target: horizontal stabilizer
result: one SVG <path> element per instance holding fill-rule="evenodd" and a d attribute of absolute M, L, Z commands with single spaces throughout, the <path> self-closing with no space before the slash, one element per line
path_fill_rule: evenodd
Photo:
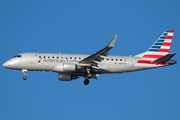
<path fill-rule="evenodd" d="M 169 61 L 176 53 L 170 53 L 166 55 L 153 61 L 153 63 L 161 63 Z"/>

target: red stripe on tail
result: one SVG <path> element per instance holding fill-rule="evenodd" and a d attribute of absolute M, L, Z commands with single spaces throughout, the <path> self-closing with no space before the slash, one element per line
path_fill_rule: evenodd
<path fill-rule="evenodd" d="M 158 58 L 163 57 L 163 55 L 144 55 L 143 58 Z"/>
<path fill-rule="evenodd" d="M 159 52 L 169 52 L 169 49 L 159 49 Z"/>
<path fill-rule="evenodd" d="M 170 30 L 169 33 L 174 33 L 174 30 Z"/>
<path fill-rule="evenodd" d="M 172 39 L 173 36 L 166 36 L 165 40 L 166 39 Z"/>
<path fill-rule="evenodd" d="M 170 46 L 172 44 L 170 43 L 165 42 L 161 45 L 166 46 Z"/>
<path fill-rule="evenodd" d="M 161 63 L 152 63 L 151 61 L 147 60 L 139 60 L 137 63 L 149 64 L 160 65 L 165 65 L 165 62 Z"/>

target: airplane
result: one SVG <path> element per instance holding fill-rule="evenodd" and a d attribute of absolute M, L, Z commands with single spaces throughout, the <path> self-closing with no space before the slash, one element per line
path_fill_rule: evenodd
<path fill-rule="evenodd" d="M 131 72 L 149 69 L 167 66 L 172 65 L 178 63 L 174 60 L 169 60 L 177 53 L 169 53 L 170 47 L 172 40 L 174 32 L 174 30 L 166 30 L 156 41 L 147 51 L 137 55 L 133 56 L 112 56 L 108 55 L 108 51 L 112 49 L 115 43 L 117 36 L 116 34 L 112 40 L 111 40 L 107 46 L 95 53 L 91 55 L 73 54 L 66 54 L 38 53 L 22 53 L 15 56 L 3 64 L 3 67 L 16 70 L 22 70 L 25 76 L 23 78 L 25 81 L 27 78 L 27 72 L 30 71 L 50 71 L 58 73 L 58 77 L 60 81 L 70 81 L 76 79 L 80 77 L 84 77 L 85 78 L 84 82 L 85 86 L 89 84 L 89 79 L 93 78 L 96 79 L 99 74 L 109 74 L 122 73 Z"/>

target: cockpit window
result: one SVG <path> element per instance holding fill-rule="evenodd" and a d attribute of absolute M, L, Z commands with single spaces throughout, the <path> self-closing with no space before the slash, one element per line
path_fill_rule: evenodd
<path fill-rule="evenodd" d="M 20 58 L 21 58 L 21 55 L 17 55 L 12 58 L 17 58 L 15 57 Z"/>
<path fill-rule="evenodd" d="M 22 55 L 17 55 L 18 58 L 22 57 L 20 56 Z"/>

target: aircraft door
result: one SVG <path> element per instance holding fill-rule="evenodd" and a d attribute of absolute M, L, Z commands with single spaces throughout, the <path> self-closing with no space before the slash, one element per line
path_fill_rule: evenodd
<path fill-rule="evenodd" d="M 35 59 L 34 61 L 35 57 L 34 54 L 30 53 L 29 56 L 29 58 L 30 64 L 34 64 L 34 63 Z"/>

